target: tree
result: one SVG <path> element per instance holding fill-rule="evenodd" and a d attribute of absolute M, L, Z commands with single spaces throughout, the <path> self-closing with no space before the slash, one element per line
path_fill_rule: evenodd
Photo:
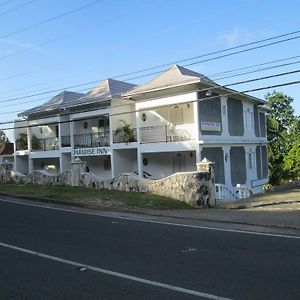
<path fill-rule="evenodd" d="M 291 179 L 299 179 L 300 175 L 300 136 L 298 136 L 297 140 L 294 140 L 294 142 L 287 155 L 287 156 L 284 157 L 284 170 L 289 174 Z"/>
<path fill-rule="evenodd" d="M 267 115 L 268 135 L 269 146 L 268 148 L 270 179 L 270 183 L 275 184 L 279 184 L 282 182 L 295 178 L 295 172 L 292 172 L 289 166 L 291 166 L 291 162 L 295 157 L 290 151 L 294 144 L 294 142 L 299 136 L 300 123 L 299 118 L 294 115 L 294 110 L 292 106 L 293 98 L 288 96 L 281 92 L 272 91 L 272 93 L 268 93 L 265 98 L 266 98 L 269 111 Z M 291 154 L 290 160 L 286 160 L 290 153 Z"/>
<path fill-rule="evenodd" d="M 132 129 L 130 124 L 126 123 L 124 120 L 120 120 L 120 121 L 123 125 L 116 129 L 115 132 L 116 136 L 118 136 L 120 140 L 120 141 L 125 142 L 133 142 L 136 140 L 134 134 L 134 129 Z"/>
<path fill-rule="evenodd" d="M 6 136 L 4 131 L 2 130 L 0 130 L 0 146 L 1 146 L 6 143 L 10 141 L 9 140 Z"/>

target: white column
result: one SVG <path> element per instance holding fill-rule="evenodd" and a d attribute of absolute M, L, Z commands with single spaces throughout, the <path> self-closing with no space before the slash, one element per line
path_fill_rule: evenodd
<path fill-rule="evenodd" d="M 29 152 L 32 152 L 32 148 L 31 137 L 31 127 L 27 127 L 27 146 L 28 144 L 27 148 Z"/>
<path fill-rule="evenodd" d="M 221 103 L 221 107 L 222 125 L 222 135 L 225 136 L 229 136 L 228 123 L 227 103 L 228 97 L 224 96 L 222 96 L 220 97 Z"/>
<path fill-rule="evenodd" d="M 115 176 L 115 169 L 114 154 L 114 150 L 111 149 L 111 156 L 110 154 L 111 162 L 111 177 L 114 178 Z"/>
<path fill-rule="evenodd" d="M 230 151 L 231 147 L 229 146 L 223 146 L 222 149 L 223 149 L 224 165 L 225 184 L 225 185 L 229 187 L 233 186 L 232 185 L 231 180 L 231 166 L 230 161 L 231 163 L 230 156 Z"/>
<path fill-rule="evenodd" d="M 137 158 L 138 170 L 138 174 L 139 178 L 143 178 L 142 168 L 143 164 L 143 160 L 142 156 L 143 156 L 140 150 L 140 113 L 138 112 L 135 113 L 136 120 L 136 124 L 137 142 Z"/>
<path fill-rule="evenodd" d="M 109 127 L 110 143 L 110 147 L 114 146 L 113 145 L 113 120 L 112 115 L 112 111 L 110 108 L 109 113 Z"/>
<path fill-rule="evenodd" d="M 201 157 L 199 141 L 200 137 L 200 129 L 199 131 L 200 126 L 199 119 L 198 103 L 196 100 L 193 104 L 194 118 L 194 125 L 195 139 L 197 144 L 196 153 L 196 163 L 202 162 L 201 161 Z M 197 93 L 196 94 L 197 96 Z"/>
<path fill-rule="evenodd" d="M 74 157 L 74 124 L 72 116 L 70 116 L 70 138 L 71 154 L 71 162 L 73 161 Z"/>
<path fill-rule="evenodd" d="M 60 115 L 58 122 L 58 138 L 57 136 L 59 145 L 58 149 L 61 150 L 61 123 L 62 119 Z"/>
<path fill-rule="evenodd" d="M 33 172 L 33 159 L 32 158 L 28 158 L 28 172 L 29 174 Z"/>
<path fill-rule="evenodd" d="M 60 152 L 59 163 L 60 173 L 63 173 L 64 171 L 63 156 L 62 152 L 61 154 Z"/>

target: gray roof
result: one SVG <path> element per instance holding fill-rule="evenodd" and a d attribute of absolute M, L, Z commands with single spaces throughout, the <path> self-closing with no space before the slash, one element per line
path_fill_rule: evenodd
<path fill-rule="evenodd" d="M 197 83 L 201 83 L 208 86 L 206 88 L 214 88 L 222 90 L 226 93 L 232 93 L 238 96 L 242 97 L 246 97 L 250 100 L 263 104 L 266 102 L 260 99 L 232 89 L 225 87 L 223 87 L 214 81 L 204 75 L 178 65 L 173 65 L 168 69 L 160 74 L 151 81 L 143 85 L 138 86 L 126 93 L 122 94 L 124 98 L 130 98 L 133 96 L 165 89 L 190 84 Z"/>
<path fill-rule="evenodd" d="M 167 70 L 160 74 L 151 81 L 143 85 L 138 86 L 127 93 L 123 94 L 125 97 L 136 94 L 144 93 L 167 88 L 193 83 L 204 82 L 208 83 L 210 85 L 216 85 L 218 84 L 207 77 L 201 74 L 185 68 L 181 66 L 177 65 L 173 65 Z"/>
<path fill-rule="evenodd" d="M 68 106 L 70 106 L 76 100 L 84 95 L 84 94 L 80 93 L 67 91 L 63 91 L 49 100 L 43 104 L 33 108 L 25 111 L 17 115 L 20 117 L 21 116 L 29 116 L 33 114 L 49 112 L 55 110 Z"/>
<path fill-rule="evenodd" d="M 121 98 L 121 94 L 137 86 L 136 85 L 129 83 L 112 79 L 108 79 L 103 81 L 90 91 L 86 94 L 78 93 L 76 92 L 64 91 L 60 93 L 45 103 L 43 104 L 18 114 L 19 117 L 24 116 L 28 116 L 39 113 L 43 113 L 48 112 L 59 109 L 69 108 L 77 106 L 108 101 L 114 98 Z"/>
<path fill-rule="evenodd" d="M 136 85 L 122 81 L 117 80 L 113 79 L 106 79 L 99 84 L 91 90 L 86 94 L 73 102 L 71 106 L 75 106 L 89 104 L 97 102 L 105 102 L 110 100 L 120 98 L 121 100 L 121 94 L 126 92 L 136 87 Z"/>

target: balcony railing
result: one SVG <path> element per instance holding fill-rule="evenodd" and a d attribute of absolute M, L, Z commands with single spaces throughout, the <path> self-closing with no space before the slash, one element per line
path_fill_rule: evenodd
<path fill-rule="evenodd" d="M 165 125 L 145 127 L 140 127 L 140 139 L 141 143 L 149 143 L 168 142 L 172 142 L 187 141 L 195 139 L 194 123 L 187 123 L 189 124 L 169 125 Z"/>
<path fill-rule="evenodd" d="M 74 147 L 77 148 L 82 148 L 101 147 L 106 147 L 110 146 L 110 138 L 108 130 L 107 132 L 101 133 L 92 133 L 84 134 L 74 135 Z"/>
<path fill-rule="evenodd" d="M 113 131 L 113 143 L 125 143 L 136 142 L 137 140 L 137 133 L 136 128 L 134 128 L 127 131 L 117 130 Z"/>
<path fill-rule="evenodd" d="M 46 137 L 48 138 L 37 139 L 33 139 L 32 142 L 32 151 L 47 151 L 58 150 L 59 148 L 59 139 L 56 137 Z"/>
<path fill-rule="evenodd" d="M 71 145 L 70 136 L 61 136 L 61 147 L 70 147 Z"/>

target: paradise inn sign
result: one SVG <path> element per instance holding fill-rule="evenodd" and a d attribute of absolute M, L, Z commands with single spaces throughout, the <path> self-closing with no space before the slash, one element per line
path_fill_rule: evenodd
<path fill-rule="evenodd" d="M 110 155 L 110 149 L 107 147 L 97 147 L 93 148 L 86 148 L 74 149 L 73 152 L 74 156 L 93 156 L 106 155 Z"/>

